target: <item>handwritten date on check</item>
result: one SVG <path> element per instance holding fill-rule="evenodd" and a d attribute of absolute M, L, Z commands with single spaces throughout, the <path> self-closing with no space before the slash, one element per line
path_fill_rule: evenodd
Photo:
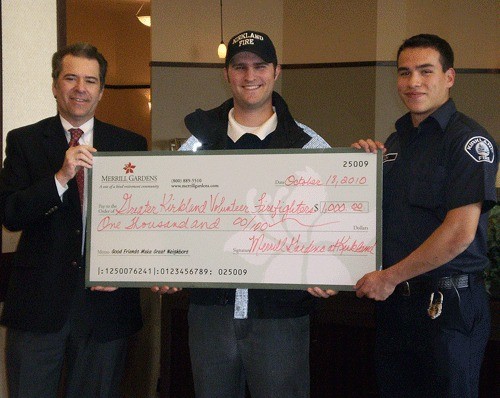
<path fill-rule="evenodd" d="M 345 148 L 335 148 L 326 150 L 246 151 L 188 153 L 182 152 L 97 153 L 90 176 L 89 209 L 87 223 L 87 286 L 145 287 L 159 284 L 182 287 L 237 287 L 287 289 L 301 289 L 312 286 L 348 291 L 362 275 L 376 269 L 381 262 L 381 154 L 374 155 Z"/>

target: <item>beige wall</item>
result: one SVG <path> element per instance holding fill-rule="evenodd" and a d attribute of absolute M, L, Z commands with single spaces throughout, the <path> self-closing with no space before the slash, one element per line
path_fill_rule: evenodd
<path fill-rule="evenodd" d="M 220 6 L 219 0 L 172 0 L 166 1 L 152 0 L 152 61 L 171 62 L 194 62 L 209 63 L 220 62 L 217 53 L 217 48 L 220 42 Z M 223 2 L 223 12 L 224 42 L 227 44 L 229 38 L 239 32 L 250 28 L 266 32 L 274 40 L 279 58 L 282 54 L 283 16 L 283 0 L 232 0 Z"/>
<path fill-rule="evenodd" d="M 499 29 L 497 21 L 500 5 L 497 0 L 457 1 L 405 0 L 309 0 L 255 1 L 233 0 L 224 4 L 225 42 L 233 34 L 248 28 L 253 28 L 267 32 L 275 42 L 280 62 L 286 65 L 299 64 L 374 61 L 394 61 L 398 47 L 404 39 L 416 33 L 428 32 L 440 34 L 454 46 L 457 68 L 499 68 L 498 43 Z M 374 135 L 383 141 L 393 129 L 394 121 L 405 112 L 395 90 L 395 70 L 394 66 L 338 67 L 331 65 L 327 68 L 284 69 L 278 90 L 283 94 L 296 118 L 314 128 L 334 146 L 345 146 L 360 136 Z M 172 62 L 217 63 L 216 49 L 219 42 L 218 1 L 193 0 L 188 2 L 180 0 L 172 0 L 168 2 L 153 1 L 152 61 Z M 185 137 L 189 135 L 183 124 L 183 116 L 197 108 L 210 108 L 216 106 L 230 95 L 218 69 L 158 66 L 152 70 L 153 93 L 152 128 L 153 140 L 158 142 L 176 137 Z M 498 74 L 459 74 L 452 94 L 462 111 L 477 119 L 499 141 L 500 120 L 495 109 L 500 91 Z"/>
<path fill-rule="evenodd" d="M 2 47 L 3 101 L 2 105 L 3 137 L 3 147 L 5 151 L 5 140 L 8 132 L 14 128 L 33 123 L 56 113 L 56 107 L 51 88 L 51 57 L 57 46 L 57 35 L 55 22 L 56 10 L 56 0 L 42 0 L 35 2 L 28 0 L 10 1 L 2 0 Z M 13 252 L 17 243 L 18 234 L 9 233 L 3 228 L 2 252 Z"/>
<path fill-rule="evenodd" d="M 184 116 L 198 108 L 205 109 L 210 109 L 219 104 L 221 98 L 227 98 L 231 95 L 222 75 L 222 68 L 192 68 L 172 67 L 166 68 L 152 67 L 152 107 L 152 122 L 153 128 L 152 149 L 162 149 L 169 148 L 168 140 L 174 138 L 186 138 L 189 134 L 184 125 Z M 210 86 L 205 83 L 214 82 Z"/>
<path fill-rule="evenodd" d="M 3 99 L 1 116 L 3 124 L 3 131 L 4 149 L 6 135 L 11 129 L 35 122 L 40 119 L 53 115 L 56 109 L 51 90 L 51 70 L 50 59 L 57 46 L 56 19 L 56 0 L 50 0 L 18 0 L 14 1 L 2 0 L 1 4 L 2 18 L 2 63 Z M 5 328 L 0 327 L 0 398 L 7 398 L 7 391 L 5 375 L 4 349 L 5 343 Z M 14 252 L 17 241 L 17 234 L 7 234 L 4 228 L 2 242 L 2 252 Z M 3 306 L 0 302 L 0 312 Z"/>
<path fill-rule="evenodd" d="M 377 19 L 377 1 L 355 0 L 285 0 L 283 12 L 284 18 L 283 31 L 284 43 L 283 58 L 279 61 L 286 64 L 348 62 L 371 61 L 376 59 Z"/>
<path fill-rule="evenodd" d="M 456 103 L 458 108 L 474 118 L 484 126 L 497 142 L 500 144 L 500 119 L 499 115 L 500 93 L 500 76 L 497 74 L 464 74 L 458 73 L 456 79 L 455 84 L 451 91 L 451 94 Z"/>
<path fill-rule="evenodd" d="M 357 139 L 371 135 L 374 130 L 375 96 L 375 77 L 376 69 L 372 67 L 364 67 L 362 68 L 330 68 L 287 70 L 283 71 L 283 93 L 295 118 L 309 126 L 321 135 L 331 146 L 348 146 Z M 353 95 L 353 93 L 366 93 L 360 96 Z"/>
<path fill-rule="evenodd" d="M 395 61 L 397 49 L 404 39 L 418 33 L 429 32 L 438 34 L 447 39 L 454 48 L 456 68 L 498 68 L 500 64 L 498 44 L 499 30 L 497 16 L 500 11 L 500 3 L 495 0 L 464 1 L 402 0 L 382 0 L 374 1 L 352 0 L 319 1 L 311 0 L 286 0 L 284 15 L 284 63 L 322 63 L 368 61 Z M 394 121 L 406 111 L 397 96 L 395 68 L 390 66 L 343 68 L 305 69 L 300 73 L 294 70 L 284 72 L 283 93 L 296 117 L 315 128 L 333 145 L 347 145 L 360 136 L 374 135 L 383 141 L 393 129 Z M 499 98 L 499 75 L 483 74 L 459 74 L 452 95 L 462 111 L 475 118 L 489 130 L 496 140 L 500 140 L 500 120 L 496 110 Z"/>
<path fill-rule="evenodd" d="M 500 68 L 499 50 L 498 46 L 500 29 L 498 19 L 500 12 L 500 2 L 496 0 L 449 0 L 445 1 L 427 0 L 413 0 L 407 2 L 407 12 L 404 22 L 408 36 L 426 31 L 440 35 L 448 40 L 454 49 L 457 68 Z"/>
<path fill-rule="evenodd" d="M 102 120 L 136 132 L 144 136 L 149 140 L 150 138 L 150 111 L 148 103 L 150 99 L 150 89 L 146 88 L 130 89 L 118 89 L 106 88 L 96 112 L 96 117 Z"/>
<path fill-rule="evenodd" d="M 150 115 L 148 104 L 150 93 L 150 89 L 118 89 L 111 86 L 150 85 L 151 38 L 150 28 L 138 22 L 136 15 L 141 3 L 125 1 L 102 4 L 93 0 L 67 0 L 67 42 L 87 41 L 95 45 L 108 61 L 108 71 L 106 83 L 110 87 L 106 88 L 103 98 L 96 111 L 96 117 L 102 120 L 134 131 L 144 136 L 149 140 L 151 136 Z"/>
<path fill-rule="evenodd" d="M 455 50 L 458 68 L 500 68 L 500 62 L 498 44 L 499 33 L 498 16 L 500 12 L 500 2 L 496 0 L 377 0 L 284 0 L 283 19 L 283 63 L 309 63 L 371 61 L 394 61 L 397 48 L 404 39 L 418 33 L 435 33 L 447 39 Z"/>
<path fill-rule="evenodd" d="M 141 2 L 108 2 L 112 4 L 101 4 L 93 0 L 67 0 L 67 42 L 86 41 L 96 45 L 109 62 L 108 69 L 107 84 L 116 85 L 127 85 L 150 84 L 150 72 L 149 63 L 151 59 L 150 38 L 150 29 L 139 22 L 135 15 Z"/>
<path fill-rule="evenodd" d="M 11 1 L 2 0 L 2 30 L 3 90 L 2 118 L 3 122 L 3 145 L 4 149 L 7 132 L 14 128 L 27 124 L 33 123 L 41 119 L 55 114 L 56 108 L 51 89 L 51 57 L 57 46 L 57 37 L 55 21 L 56 5 L 56 0 L 42 0 L 35 2 L 28 0 Z M 32 104 L 37 106 L 26 106 Z"/>
<path fill-rule="evenodd" d="M 377 0 L 377 55 L 376 59 L 380 61 L 394 60 L 396 50 L 401 43 L 402 38 L 408 37 L 406 33 L 406 24 L 399 22 L 406 19 L 408 1 L 394 0 Z"/>
<path fill-rule="evenodd" d="M 217 55 L 217 48 L 220 42 L 220 9 L 218 0 L 192 0 L 188 1 L 174 0 L 167 1 L 152 1 L 152 61 L 160 62 L 221 63 L 221 68 L 165 67 L 152 67 L 152 149 L 163 149 L 166 141 L 173 138 L 190 136 L 183 123 L 184 116 L 197 108 L 208 109 L 213 108 L 229 97 L 230 93 L 222 77 L 222 62 Z M 283 1 L 255 0 L 251 2 L 240 0 L 224 1 L 223 10 L 224 40 L 226 44 L 233 35 L 243 30 L 250 28 L 266 32 L 273 39 L 279 58 L 282 54 L 283 16 Z"/>
<path fill-rule="evenodd" d="M 287 100 L 293 115 L 299 120 L 313 128 L 333 146 L 348 146 L 359 138 L 374 136 L 383 141 L 394 129 L 394 121 L 407 111 L 399 99 L 396 89 L 396 66 L 379 66 L 375 67 L 332 68 L 289 70 L 283 71 L 283 94 Z M 500 143 L 500 119 L 498 115 L 498 105 L 500 101 L 500 80 L 497 74 L 458 73 L 451 94 L 459 110 L 474 118 L 487 129 L 496 141 Z"/>

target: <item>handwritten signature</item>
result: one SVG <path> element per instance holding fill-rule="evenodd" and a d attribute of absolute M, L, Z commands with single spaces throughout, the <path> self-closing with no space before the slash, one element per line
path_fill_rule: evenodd
<path fill-rule="evenodd" d="M 362 254 L 366 253 L 370 254 L 374 254 L 376 244 L 367 244 L 363 241 L 358 241 L 348 236 L 344 236 L 333 243 L 317 243 L 313 240 L 309 242 L 302 242 L 300 234 L 290 237 L 286 237 L 278 239 L 269 239 L 265 234 L 261 234 L 250 237 L 250 246 L 249 253 L 255 254 L 258 253 L 275 253 L 306 254 L 336 253 L 340 255 L 354 253 Z"/>

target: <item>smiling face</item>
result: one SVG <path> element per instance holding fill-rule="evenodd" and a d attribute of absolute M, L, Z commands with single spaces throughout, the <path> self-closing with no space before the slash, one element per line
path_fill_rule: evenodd
<path fill-rule="evenodd" d="M 231 87 L 234 101 L 235 114 L 242 112 L 258 112 L 260 111 L 272 114 L 272 93 L 274 88 L 275 82 L 279 75 L 281 70 L 279 65 L 275 66 L 271 63 L 267 63 L 254 53 L 248 52 L 240 52 L 233 57 L 227 69 L 224 69 L 224 75 Z"/>
<path fill-rule="evenodd" d="M 398 60 L 398 75 L 397 84 L 399 96 L 410 111 L 414 126 L 417 126 L 449 99 L 449 90 L 454 85 L 455 72 L 453 68 L 443 71 L 439 52 L 432 48 L 425 48 L 417 47 L 415 48 L 406 48 L 400 54 Z"/>
<path fill-rule="evenodd" d="M 53 82 L 52 90 L 53 94 L 56 99 L 58 111 L 60 115 L 75 127 L 79 127 L 94 116 L 97 105 L 102 97 L 103 91 L 101 87 L 99 75 L 99 64 L 97 60 L 78 57 L 68 54 L 62 60 L 62 68 L 60 74 Z"/>

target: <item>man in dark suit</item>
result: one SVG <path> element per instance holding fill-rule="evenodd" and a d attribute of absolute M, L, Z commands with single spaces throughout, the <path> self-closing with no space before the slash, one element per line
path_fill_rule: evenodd
<path fill-rule="evenodd" d="M 56 397 L 63 368 L 66 397 L 117 397 L 125 361 L 128 338 L 142 327 L 138 289 L 119 289 L 99 287 L 85 290 L 84 282 L 85 270 L 84 237 L 87 202 L 85 190 L 80 183 L 87 184 L 86 173 L 92 166 L 92 154 L 97 151 L 147 151 L 147 141 L 137 134 L 94 119 L 94 112 L 103 94 L 107 62 L 94 46 L 79 43 L 64 48 L 55 53 L 52 60 L 53 93 L 57 103 L 58 115 L 12 131 L 8 134 L 4 167 L 0 175 L 0 221 L 9 230 L 22 232 L 13 263 L 13 268 L 1 321 L 7 328 L 6 359 L 10 397 Z"/>

